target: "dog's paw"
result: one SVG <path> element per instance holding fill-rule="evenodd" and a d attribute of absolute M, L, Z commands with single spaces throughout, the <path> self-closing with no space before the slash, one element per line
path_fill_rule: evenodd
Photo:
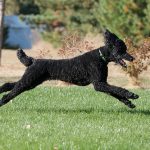
<path fill-rule="evenodd" d="M 132 109 L 136 107 L 134 104 L 129 101 L 129 102 L 126 103 L 125 105 L 126 105 L 130 108 Z"/>
<path fill-rule="evenodd" d="M 4 105 L 4 104 L 1 100 L 0 103 L 0 107 Z"/>
<path fill-rule="evenodd" d="M 138 99 L 140 97 L 138 95 L 131 92 L 129 92 L 127 96 L 128 99 Z"/>
<path fill-rule="evenodd" d="M 130 108 L 132 108 L 132 109 L 136 107 L 132 102 L 127 99 L 126 99 L 122 101 L 124 102 L 124 104 Z"/>
<path fill-rule="evenodd" d="M 139 97 L 139 95 L 135 94 L 133 94 L 133 98 L 131 99 L 138 99 Z"/>
<path fill-rule="evenodd" d="M 134 104 L 131 103 L 127 105 L 128 107 L 132 109 L 136 107 Z"/>

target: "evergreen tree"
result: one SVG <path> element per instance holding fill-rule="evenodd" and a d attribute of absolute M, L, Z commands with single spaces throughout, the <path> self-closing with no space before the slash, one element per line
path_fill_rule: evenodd
<path fill-rule="evenodd" d="M 138 1 L 130 0 L 116 0 L 112 1 L 108 0 L 102 1 L 104 0 L 99 0 L 96 5 L 97 6 L 93 13 L 94 13 L 95 18 L 97 19 L 102 29 L 103 28 L 107 28 L 111 30 L 113 32 L 117 34 L 121 37 L 129 37 L 136 41 L 142 38 L 147 33 L 143 32 L 145 31 L 145 25 L 144 18 L 146 15 L 144 11 L 144 7 L 148 4 L 143 0 L 136 0 Z"/>

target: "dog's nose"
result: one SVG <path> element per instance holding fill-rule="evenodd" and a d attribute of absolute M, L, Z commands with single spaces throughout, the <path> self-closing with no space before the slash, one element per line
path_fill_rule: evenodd
<path fill-rule="evenodd" d="M 135 58 L 129 54 L 127 53 L 123 56 L 123 60 L 124 59 L 128 61 L 133 61 Z"/>

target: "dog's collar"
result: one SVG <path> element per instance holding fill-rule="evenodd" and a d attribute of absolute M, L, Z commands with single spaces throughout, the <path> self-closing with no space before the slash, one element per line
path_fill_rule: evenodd
<path fill-rule="evenodd" d="M 106 59 L 102 53 L 100 49 L 99 50 L 99 54 L 102 59 L 106 62 Z"/>

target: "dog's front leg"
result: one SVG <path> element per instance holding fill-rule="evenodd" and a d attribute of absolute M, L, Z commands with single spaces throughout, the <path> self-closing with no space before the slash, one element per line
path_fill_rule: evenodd
<path fill-rule="evenodd" d="M 120 96 L 113 94 L 109 94 L 112 96 L 117 99 L 121 102 L 128 106 L 130 108 L 135 108 L 136 107 L 131 101 L 124 97 L 120 97 Z"/>
<path fill-rule="evenodd" d="M 139 96 L 131 92 L 130 92 L 127 90 L 123 88 L 110 85 L 105 82 L 99 82 L 95 81 L 97 82 L 93 82 L 94 87 L 96 91 L 99 91 L 107 93 L 113 96 L 114 95 L 124 98 L 129 99 L 135 99 L 139 98 Z"/>
<path fill-rule="evenodd" d="M 134 99 L 138 98 L 138 95 L 133 94 L 135 93 L 130 92 L 127 90 L 120 87 L 112 86 L 108 84 L 105 82 L 94 82 L 93 84 L 96 91 L 99 91 L 104 92 L 108 94 L 109 94 L 117 99 L 122 102 L 130 108 L 135 108 L 135 106 L 132 102 L 127 99 L 129 98 Z"/>

